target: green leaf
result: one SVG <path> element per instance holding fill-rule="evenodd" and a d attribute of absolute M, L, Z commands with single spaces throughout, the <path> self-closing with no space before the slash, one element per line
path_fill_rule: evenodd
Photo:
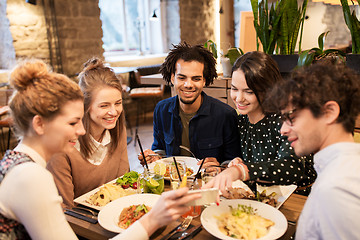
<path fill-rule="evenodd" d="M 232 65 L 233 65 L 238 58 L 242 55 L 243 55 L 243 51 L 241 49 L 237 48 L 230 48 L 227 53 L 227 54 L 223 56 L 229 58 L 231 66 Z"/>
<path fill-rule="evenodd" d="M 323 50 L 325 39 L 329 32 L 328 30 L 327 32 L 323 32 L 323 33 L 319 35 L 318 40 L 318 45 L 321 50 Z"/>

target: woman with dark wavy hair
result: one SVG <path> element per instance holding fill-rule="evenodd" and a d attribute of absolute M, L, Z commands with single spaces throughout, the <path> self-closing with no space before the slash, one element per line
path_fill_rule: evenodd
<path fill-rule="evenodd" d="M 79 75 L 79 85 L 84 95 L 84 113 L 83 123 L 87 134 L 80 137 L 73 148 L 66 152 L 54 155 L 46 167 L 53 173 L 60 194 L 64 200 L 64 204 L 68 206 L 73 206 L 73 199 L 74 199 L 120 176 L 129 171 L 129 165 L 127 153 L 127 147 L 125 119 L 122 102 L 122 88 L 120 82 L 111 68 L 105 67 L 102 61 L 97 58 L 91 58 L 85 63 L 82 71 Z"/>
<path fill-rule="evenodd" d="M 239 114 L 238 118 L 242 156 L 236 158 L 229 163 L 229 168 L 222 173 L 211 183 L 224 191 L 226 186 L 230 187 L 233 180 L 240 179 L 244 181 L 255 181 L 270 185 L 277 184 L 285 185 L 294 184 L 298 185 L 298 193 L 308 194 L 310 187 L 316 176 L 313 166 L 312 157 L 297 158 L 286 137 L 280 135 L 280 130 L 282 123 L 280 115 L 266 111 L 263 105 L 266 94 L 275 84 L 282 81 L 282 78 L 276 62 L 268 55 L 262 52 L 253 51 L 255 52 L 249 52 L 240 57 L 235 63 L 232 70 L 231 97 Z"/>

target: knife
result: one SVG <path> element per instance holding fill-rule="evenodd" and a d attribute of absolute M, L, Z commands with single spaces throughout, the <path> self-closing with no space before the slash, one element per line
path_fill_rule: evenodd
<path fill-rule="evenodd" d="M 189 238 L 194 236 L 202 230 L 202 225 L 198 225 L 200 226 L 189 228 L 191 229 L 188 229 L 183 233 L 182 234 L 178 239 L 179 240 L 181 240 Z"/>
<path fill-rule="evenodd" d="M 98 222 L 97 218 L 98 217 L 89 215 L 82 213 L 80 213 L 80 212 L 69 209 L 63 209 L 65 210 L 65 214 L 67 214 L 76 218 L 78 218 L 85 221 L 95 224 Z"/>

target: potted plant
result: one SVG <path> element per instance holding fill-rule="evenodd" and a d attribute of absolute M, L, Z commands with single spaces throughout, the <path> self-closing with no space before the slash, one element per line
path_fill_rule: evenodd
<path fill-rule="evenodd" d="M 227 53 L 222 56 L 221 57 L 220 61 L 222 65 L 223 69 L 223 76 L 226 77 L 231 77 L 231 73 L 232 67 L 235 62 L 240 56 L 244 54 L 243 50 L 239 48 L 233 47 L 232 47 L 227 50 Z M 214 58 L 216 59 L 218 58 L 217 47 L 216 43 L 211 40 L 207 40 L 204 44 L 204 47 L 208 49 L 209 51 L 213 53 Z"/>
<path fill-rule="evenodd" d="M 347 54 L 346 57 L 346 63 L 349 67 L 354 69 L 360 73 L 360 22 L 356 16 L 355 9 L 351 13 L 349 5 L 347 0 L 341 0 L 341 3 L 344 17 L 346 25 L 347 25 L 350 31 L 352 42 L 352 54 Z M 360 0 L 355 0 L 357 1 L 359 5 L 360 4 Z"/>
<path fill-rule="evenodd" d="M 298 55 L 294 55 L 296 44 L 300 32 L 299 53 L 301 50 L 301 44 L 303 28 L 308 0 L 304 0 L 299 9 L 297 0 L 281 0 L 271 4 L 270 11 L 269 9 L 268 0 L 261 0 L 260 3 L 256 0 L 251 0 L 251 4 L 254 17 L 254 26 L 257 36 L 257 50 L 259 50 L 259 41 L 261 42 L 264 52 L 270 54 L 278 64 L 280 71 L 283 75 L 288 73 L 297 65 Z M 279 55 L 273 55 L 275 54 L 281 54 Z"/>
<path fill-rule="evenodd" d="M 345 58 L 344 58 L 346 54 L 342 51 L 337 49 L 328 49 L 324 50 L 324 44 L 327 34 L 328 36 L 329 31 L 328 31 L 319 35 L 318 40 L 318 47 L 303 51 L 299 56 L 298 62 L 297 65 L 298 67 L 307 66 L 313 63 L 314 62 L 326 57 L 333 57 L 345 63 Z"/>

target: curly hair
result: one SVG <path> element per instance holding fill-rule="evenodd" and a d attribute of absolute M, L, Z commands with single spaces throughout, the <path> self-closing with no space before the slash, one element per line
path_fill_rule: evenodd
<path fill-rule="evenodd" d="M 46 119 L 51 119 L 55 117 L 60 113 L 63 106 L 70 101 L 83 100 L 83 95 L 78 85 L 63 74 L 56 73 L 51 71 L 49 66 L 44 61 L 33 59 L 28 59 L 18 64 L 12 72 L 10 76 L 10 85 L 15 89 L 9 101 L 9 106 L 11 110 L 11 114 L 14 120 L 15 130 L 16 134 L 20 137 L 25 135 L 29 131 L 33 117 L 38 115 Z"/>
<path fill-rule="evenodd" d="M 81 89 L 84 94 L 84 111 L 83 124 L 86 131 L 85 135 L 79 137 L 80 149 L 82 156 L 86 159 L 90 157 L 94 150 L 94 146 L 92 146 L 90 139 L 90 115 L 89 111 L 91 103 L 93 98 L 93 93 L 97 90 L 106 87 L 111 87 L 116 89 L 122 92 L 121 84 L 119 80 L 111 68 L 104 66 L 104 62 L 95 56 L 84 63 L 84 67 L 78 77 L 79 79 L 79 85 Z M 116 124 L 115 128 L 109 130 L 111 138 L 110 148 L 108 153 L 111 155 L 118 145 L 120 140 L 119 137 L 123 131 L 126 131 L 125 126 L 125 114 L 123 110 Z"/>
<path fill-rule="evenodd" d="M 325 59 L 309 66 L 295 70 L 287 81 L 276 85 L 268 95 L 265 102 L 266 107 L 278 111 L 285 109 L 290 104 L 297 109 L 309 109 L 316 118 L 322 116 L 324 104 L 329 101 L 333 101 L 337 102 L 340 108 L 340 112 L 338 117 L 337 122 L 342 124 L 346 132 L 353 132 L 355 124 L 356 118 L 360 112 L 360 76 L 354 71 L 343 64 L 335 63 L 327 59 Z"/>
<path fill-rule="evenodd" d="M 278 66 L 271 56 L 263 52 L 254 51 L 252 52 L 248 52 L 243 55 L 237 59 L 232 68 L 232 73 L 240 69 L 244 74 L 247 85 L 254 93 L 261 107 L 267 93 L 276 83 L 282 80 L 281 74 L 279 70 Z"/>
<path fill-rule="evenodd" d="M 204 64 L 203 75 L 205 79 L 205 86 L 208 86 L 213 83 L 214 79 L 217 78 L 216 67 L 216 61 L 214 58 L 212 53 L 200 45 L 196 45 L 192 46 L 185 42 L 177 45 L 173 45 L 173 49 L 171 49 L 164 62 L 161 66 L 159 70 L 163 77 L 165 81 L 169 84 L 171 84 L 171 77 L 176 71 L 176 64 L 179 59 L 181 59 L 187 62 L 192 61 L 196 61 Z"/>

